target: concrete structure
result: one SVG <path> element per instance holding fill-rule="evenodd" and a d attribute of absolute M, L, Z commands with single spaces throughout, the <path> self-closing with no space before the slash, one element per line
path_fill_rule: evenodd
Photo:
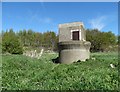
<path fill-rule="evenodd" d="M 89 48 L 90 50 L 91 43 L 87 41 L 86 40 L 86 33 L 84 29 L 84 26 L 82 22 L 75 22 L 71 23 L 59 24 L 59 62 L 62 63 L 68 64 L 71 63 L 79 61 L 77 60 L 86 61 L 84 60 L 89 59 L 90 55 Z"/>

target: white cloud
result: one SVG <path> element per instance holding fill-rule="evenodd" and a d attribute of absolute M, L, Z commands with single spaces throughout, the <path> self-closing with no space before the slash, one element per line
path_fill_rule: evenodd
<path fill-rule="evenodd" d="M 45 23 L 51 23 L 52 22 L 52 18 L 46 17 L 45 19 L 44 17 L 42 21 Z"/>
<path fill-rule="evenodd" d="M 29 20 L 32 24 L 32 22 L 45 23 L 52 23 L 52 21 L 53 19 L 49 17 L 45 17 L 39 16 L 36 14 L 34 14 Z"/>
<path fill-rule="evenodd" d="M 90 20 L 89 23 L 91 24 L 91 28 L 94 29 L 102 30 L 106 25 L 105 23 L 106 17 L 107 16 L 100 16 L 102 17 L 98 17 Z"/>

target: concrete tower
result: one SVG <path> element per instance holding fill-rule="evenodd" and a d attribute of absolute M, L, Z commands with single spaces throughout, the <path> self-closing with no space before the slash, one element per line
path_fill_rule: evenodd
<path fill-rule="evenodd" d="M 90 55 L 90 51 L 89 51 L 91 44 L 90 42 L 86 41 L 86 31 L 84 30 L 84 26 L 82 22 L 75 22 L 71 23 L 59 24 L 59 62 L 62 63 L 68 64 L 71 63 L 79 61 L 77 60 L 86 61 L 84 60 L 89 59 Z"/>

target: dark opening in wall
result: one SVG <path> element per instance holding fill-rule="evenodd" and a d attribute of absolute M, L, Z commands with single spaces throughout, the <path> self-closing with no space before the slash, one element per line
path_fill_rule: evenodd
<path fill-rule="evenodd" d="M 79 40 L 79 31 L 73 31 L 72 34 L 72 39 L 75 40 Z"/>

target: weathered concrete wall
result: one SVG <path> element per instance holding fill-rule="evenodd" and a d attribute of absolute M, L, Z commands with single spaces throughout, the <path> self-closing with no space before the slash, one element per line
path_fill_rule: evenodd
<path fill-rule="evenodd" d="M 82 30 L 81 31 L 82 36 L 81 34 L 81 40 L 84 40 L 82 39 L 86 40 L 86 35 L 85 37 L 86 31 L 84 30 L 83 29 L 84 26 L 82 22 L 74 22 L 72 23 L 59 24 L 59 42 L 72 41 L 71 36 L 72 35 L 71 31 L 74 30 L 80 30 L 78 31 Z"/>
<path fill-rule="evenodd" d="M 60 47 L 59 52 L 59 61 L 60 63 L 69 64 L 75 62 L 79 61 L 77 60 L 85 61 L 85 60 L 90 58 L 90 52 L 89 51 L 91 43 L 89 42 L 74 41 L 69 41 L 71 42 L 63 42 L 59 43 L 59 49 Z"/>
<path fill-rule="evenodd" d="M 71 33 L 68 28 L 60 28 L 58 29 L 63 31 L 59 31 L 59 42 L 67 41 L 71 41 L 71 35 L 70 37 Z"/>
<path fill-rule="evenodd" d="M 84 30 L 84 26 L 82 22 L 72 22 L 74 23 L 70 23 L 60 24 L 59 27 L 59 61 L 60 63 L 69 64 L 75 62 L 79 61 L 77 60 L 85 61 L 85 60 L 90 58 L 90 53 L 89 51 L 91 44 L 90 42 L 86 41 L 86 31 Z M 76 37 L 78 37 L 76 41 L 76 39 L 74 40 L 72 39 L 73 33 L 71 33 L 75 31 L 77 31 L 77 35 L 73 36 Z M 79 37 L 78 35 L 79 32 Z"/>

